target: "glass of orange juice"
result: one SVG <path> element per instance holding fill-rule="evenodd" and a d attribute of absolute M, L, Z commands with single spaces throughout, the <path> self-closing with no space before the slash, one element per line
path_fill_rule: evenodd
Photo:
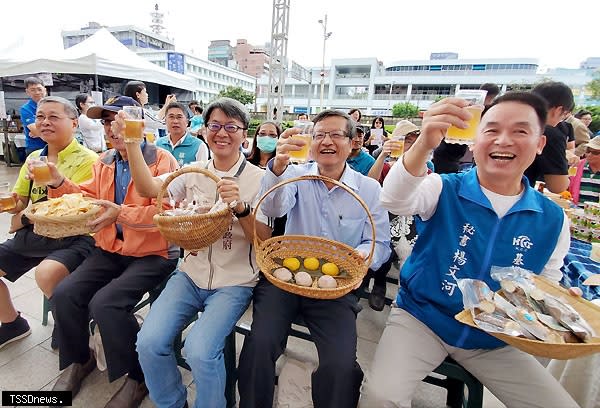
<path fill-rule="evenodd" d="M 126 115 L 125 124 L 125 134 L 124 141 L 127 143 L 142 143 L 144 135 L 143 132 L 144 127 L 143 116 L 143 111 L 141 107 L 137 106 L 126 106 L 122 108 Z"/>
<path fill-rule="evenodd" d="M 0 212 L 12 210 L 16 207 L 16 203 L 15 198 L 11 190 L 9 182 L 0 182 Z"/>
<path fill-rule="evenodd" d="M 312 142 L 313 123 L 309 121 L 303 121 L 296 120 L 294 123 L 294 127 L 301 129 L 301 133 L 290 136 L 292 139 L 296 139 L 303 140 L 305 143 L 301 150 L 297 151 L 289 151 L 290 161 L 295 164 L 302 164 L 307 162 L 309 157 L 311 144 Z"/>
<path fill-rule="evenodd" d="M 48 164 L 47 156 L 40 156 L 31 160 L 33 178 L 36 183 L 42 185 L 48 184 L 51 180 L 51 176 L 50 171 Z"/>
<path fill-rule="evenodd" d="M 448 129 L 445 140 L 448 143 L 472 145 L 477 134 L 477 130 L 481 119 L 481 115 L 484 107 L 484 101 L 488 91 L 482 90 L 460 90 L 456 92 L 455 97 L 464 99 L 470 103 L 466 108 L 472 115 L 472 117 L 467 123 L 468 127 L 463 129 L 452 126 Z"/>

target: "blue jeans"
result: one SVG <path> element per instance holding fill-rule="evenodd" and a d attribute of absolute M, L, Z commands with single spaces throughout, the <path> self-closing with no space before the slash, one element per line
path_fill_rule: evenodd
<path fill-rule="evenodd" d="M 185 346 L 186 361 L 190 365 L 196 388 L 196 400 L 194 407 L 210 407 L 221 408 L 227 406 L 224 394 L 226 376 L 223 355 L 225 339 L 248 306 L 251 299 L 253 288 L 249 287 L 234 286 L 208 290 L 198 288 L 187 274 L 177 271 L 168 282 L 158 299 L 154 302 L 138 336 L 137 350 L 151 399 L 157 407 L 179 408 L 184 406 L 187 396 L 176 361 L 173 347 L 174 339 L 184 328 L 187 322 L 200 310 L 205 309 L 187 334 Z"/>

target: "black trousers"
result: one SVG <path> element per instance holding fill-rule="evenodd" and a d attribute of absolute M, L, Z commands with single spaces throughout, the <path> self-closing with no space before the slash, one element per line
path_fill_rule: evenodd
<path fill-rule="evenodd" d="M 239 377 L 240 408 L 257 408 L 272 407 L 273 401 L 275 374 L 275 363 L 279 356 L 283 353 L 291 323 L 301 316 L 309 330 L 317 349 L 319 360 L 319 366 L 312 376 L 312 397 L 315 408 L 349 408 L 357 406 L 363 375 L 362 371 L 356 360 L 357 335 L 356 330 L 356 315 L 360 309 L 357 298 L 353 293 L 334 300 L 320 300 L 303 297 L 286 292 L 274 286 L 262 276 L 254 290 L 253 303 L 253 321 L 250 334 L 245 338 L 239 362 Z"/>
<path fill-rule="evenodd" d="M 57 286 L 52 297 L 56 311 L 59 348 L 59 363 L 61 371 L 73 363 L 85 363 L 89 358 L 89 324 L 90 318 L 94 319 L 100 331 L 105 354 L 110 382 L 128 373 L 135 380 L 142 381 L 143 377 L 135 346 L 139 326 L 132 312 L 135 305 L 140 301 L 144 294 L 158 285 L 174 270 L 177 264 L 177 259 L 168 260 L 159 256 L 131 257 L 109 252 L 96 248 L 86 260 Z"/>

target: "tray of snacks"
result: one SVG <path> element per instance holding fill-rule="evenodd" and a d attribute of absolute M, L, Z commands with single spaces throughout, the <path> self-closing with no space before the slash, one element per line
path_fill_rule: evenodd
<path fill-rule="evenodd" d="M 91 220 L 97 217 L 97 216 L 102 207 L 93 203 L 93 199 L 84 197 L 81 193 L 72 193 L 33 204 L 26 209 L 24 214 L 34 223 L 34 232 L 40 235 L 52 238 L 61 238 L 91 233 L 87 224 Z"/>
<path fill-rule="evenodd" d="M 322 180 L 336 185 L 345 190 L 359 202 L 366 212 L 372 229 L 372 240 L 369 254 L 364 260 L 355 249 L 346 244 L 321 237 L 301 235 L 287 235 L 272 237 L 266 240 L 261 240 L 256 233 L 256 222 L 254 226 L 254 243 L 257 263 L 265 276 L 272 284 L 286 291 L 303 296 L 318 299 L 334 299 L 343 296 L 351 291 L 361 283 L 367 272 L 372 259 L 375 246 L 375 231 L 373 219 L 368 208 L 364 202 L 355 192 L 336 180 L 317 175 L 308 175 L 284 180 L 271 188 L 260 198 L 254 210 L 255 215 L 263 200 L 276 189 L 289 183 L 307 180 Z"/>
<path fill-rule="evenodd" d="M 200 197 L 189 202 L 185 200 L 176 207 L 174 202 L 171 203 L 171 209 L 165 209 L 162 204 L 169 184 L 177 177 L 187 173 L 200 173 L 218 183 L 221 179 L 206 169 L 190 166 L 182 168 L 168 176 L 164 182 L 158 195 L 156 204 L 159 212 L 153 219 L 163 237 L 168 241 L 190 251 L 197 251 L 209 246 L 221 238 L 230 227 L 233 215 L 231 210 L 226 204 L 219 202 L 213 206 L 211 202 L 207 203 Z"/>
<path fill-rule="evenodd" d="M 512 346 L 530 354 L 542 357 L 564 360 L 583 356 L 600 352 L 600 311 L 600 307 L 582 298 L 569 294 L 567 290 L 546 279 L 519 268 L 492 268 L 492 277 L 500 282 L 501 289 L 493 293 L 484 281 L 470 279 L 460 279 L 457 284 L 463 293 L 465 309 L 454 317 L 464 324 L 480 329 Z"/>

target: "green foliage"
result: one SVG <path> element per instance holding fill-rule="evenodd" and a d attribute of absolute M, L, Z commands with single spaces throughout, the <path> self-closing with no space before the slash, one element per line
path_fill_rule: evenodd
<path fill-rule="evenodd" d="M 586 88 L 591 92 L 591 95 L 592 99 L 600 99 L 600 73 L 597 72 L 594 76 L 594 79 L 589 82 L 586 84 Z"/>
<path fill-rule="evenodd" d="M 409 102 L 405 102 L 403 103 L 399 103 L 395 104 L 392 108 L 392 113 L 393 117 L 398 117 L 407 119 L 417 117 L 419 110 L 418 106 L 413 104 Z"/>
<path fill-rule="evenodd" d="M 246 105 L 254 103 L 254 94 L 251 93 L 244 90 L 240 87 L 229 86 L 225 89 L 219 92 L 219 97 L 228 97 L 239 101 L 244 105 Z"/>

